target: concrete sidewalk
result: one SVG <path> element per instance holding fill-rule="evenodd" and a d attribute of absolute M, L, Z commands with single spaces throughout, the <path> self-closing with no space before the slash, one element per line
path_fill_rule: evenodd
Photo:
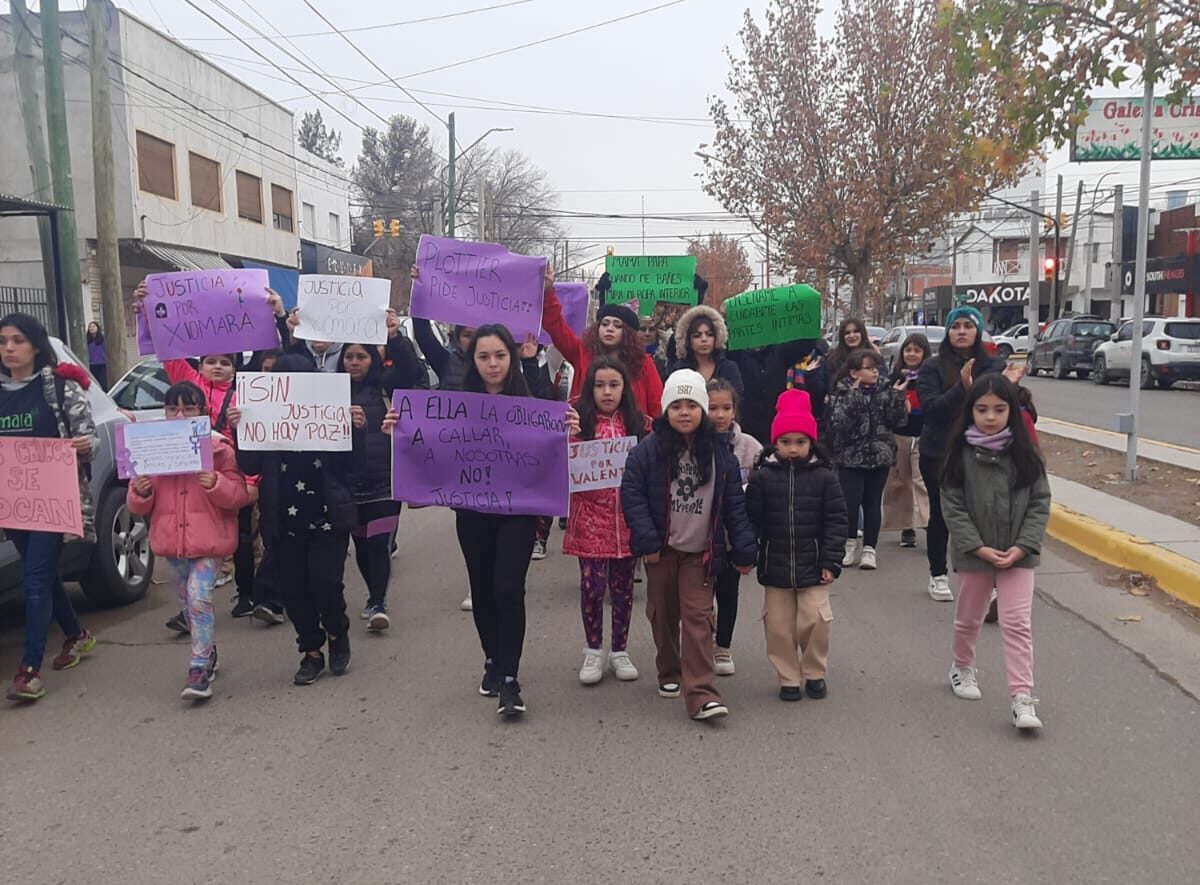
<path fill-rule="evenodd" d="M 1049 529 L 1052 536 L 1099 560 L 1126 570 L 1140 572 L 1153 577 L 1162 589 L 1193 606 L 1200 607 L 1200 528 L 1149 509 L 1053 475 L 1054 465 L 1048 464 L 1054 503 Z M 1047 417 L 1038 420 L 1038 431 L 1124 452 L 1125 435 Z M 1139 440 L 1139 454 L 1143 457 L 1188 469 L 1200 470 L 1200 450 L 1149 440 Z"/>

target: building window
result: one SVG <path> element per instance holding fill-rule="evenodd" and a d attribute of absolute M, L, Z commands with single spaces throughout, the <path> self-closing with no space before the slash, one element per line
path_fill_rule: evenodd
<path fill-rule="evenodd" d="M 194 153 L 188 152 L 191 201 L 193 206 L 221 213 L 222 207 L 220 165 L 215 161 Z"/>
<path fill-rule="evenodd" d="M 1091 263 L 1094 264 L 1098 263 L 1100 259 L 1100 242 L 1093 242 L 1091 251 L 1092 251 Z"/>
<path fill-rule="evenodd" d="M 247 220 L 261 224 L 263 220 L 261 185 L 261 178 L 240 171 L 236 171 L 237 203 L 238 217 Z"/>
<path fill-rule="evenodd" d="M 139 186 L 139 190 L 174 200 L 177 198 L 174 159 L 174 145 L 141 131 L 136 131 L 136 138 Z"/>
<path fill-rule="evenodd" d="M 307 203 L 302 203 L 302 231 L 310 240 L 316 237 L 315 208 L 313 204 Z"/>
<path fill-rule="evenodd" d="M 334 213 L 329 213 L 329 235 L 331 241 L 340 245 L 342 241 L 340 226 L 340 217 Z"/>
<path fill-rule="evenodd" d="M 285 188 L 272 184 L 271 190 L 273 225 L 275 229 L 290 232 L 294 230 L 293 217 L 294 213 L 292 192 Z"/>

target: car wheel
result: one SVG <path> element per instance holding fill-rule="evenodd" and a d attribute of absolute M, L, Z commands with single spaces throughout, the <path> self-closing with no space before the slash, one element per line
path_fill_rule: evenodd
<path fill-rule="evenodd" d="M 1053 363 L 1052 375 L 1056 379 L 1062 380 L 1066 378 L 1068 373 L 1061 356 L 1055 356 Z"/>
<path fill-rule="evenodd" d="M 997 356 L 1006 360 L 1012 356 L 1013 352 L 1012 348 L 1006 344 L 1002 344 L 997 347 Z"/>
<path fill-rule="evenodd" d="M 81 585 L 88 599 L 100 606 L 126 605 L 141 599 L 149 589 L 154 566 L 154 556 L 149 545 L 149 525 L 145 517 L 132 515 L 127 508 L 125 487 L 119 485 L 108 489 L 100 500 L 96 518 L 96 526 L 98 539 L 88 570 L 81 579 Z"/>
<path fill-rule="evenodd" d="M 1025 374 L 1030 377 L 1037 377 L 1038 373 L 1032 352 L 1026 357 Z"/>
<path fill-rule="evenodd" d="M 1110 380 L 1107 373 L 1105 358 L 1101 355 L 1096 355 L 1093 360 L 1093 368 L 1092 379 L 1094 384 L 1101 386 L 1107 385 Z"/>
<path fill-rule="evenodd" d="M 1154 384 L 1153 370 L 1149 359 L 1145 358 L 1142 361 L 1142 365 L 1139 382 L 1140 389 L 1149 390 Z"/>
<path fill-rule="evenodd" d="M 1171 389 L 1174 383 L 1174 380 L 1169 378 L 1158 378 L 1156 381 L 1157 385 L 1160 389 L 1167 390 Z"/>

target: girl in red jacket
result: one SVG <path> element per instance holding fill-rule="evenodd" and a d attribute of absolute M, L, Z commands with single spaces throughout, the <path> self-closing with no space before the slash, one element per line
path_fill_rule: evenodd
<path fill-rule="evenodd" d="M 253 502 L 243 474 L 238 468 L 233 448 L 221 433 L 212 432 L 213 470 L 190 474 L 138 477 L 129 485 L 127 500 L 130 513 L 152 516 L 150 534 L 151 547 L 158 556 L 167 558 L 181 600 L 186 607 L 191 637 L 191 659 L 187 680 L 181 695 L 184 699 L 206 699 L 212 696 L 211 682 L 217 670 L 217 651 L 213 641 L 213 588 L 223 560 L 238 544 L 238 510 Z M 167 418 L 196 418 L 206 414 L 207 403 L 201 389 L 191 382 L 179 382 L 166 392 L 164 410 Z"/>
<path fill-rule="evenodd" d="M 596 684 L 602 679 L 605 666 L 603 643 L 604 597 L 607 588 L 611 596 L 612 616 L 611 652 L 606 663 L 620 681 L 635 680 L 639 673 L 627 654 L 626 646 L 632 611 L 635 559 L 630 550 L 629 530 L 622 511 L 618 486 L 577 492 L 571 495 L 563 553 L 579 557 L 581 576 L 581 610 L 587 646 L 579 678 L 583 684 Z M 634 436 L 640 440 L 645 434 L 647 421 L 636 402 L 628 372 L 620 361 L 611 356 L 599 356 L 591 362 L 582 386 L 584 393 L 578 404 L 580 431 L 573 441 L 620 438 Z"/>

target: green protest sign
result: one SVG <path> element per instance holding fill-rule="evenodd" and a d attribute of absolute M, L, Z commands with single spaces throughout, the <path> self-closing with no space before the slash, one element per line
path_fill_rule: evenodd
<path fill-rule="evenodd" d="M 697 259 L 693 256 L 607 256 L 605 268 L 610 277 L 611 287 L 606 297 L 608 303 L 623 303 L 633 300 L 639 301 L 640 316 L 653 316 L 656 303 L 665 302 L 693 305 L 697 302 L 694 281 Z"/>
<path fill-rule="evenodd" d="M 725 300 L 726 321 L 729 332 L 729 350 L 739 350 L 804 339 L 814 339 L 820 337 L 820 328 L 822 301 L 820 293 L 810 286 L 802 284 L 746 292 Z"/>

